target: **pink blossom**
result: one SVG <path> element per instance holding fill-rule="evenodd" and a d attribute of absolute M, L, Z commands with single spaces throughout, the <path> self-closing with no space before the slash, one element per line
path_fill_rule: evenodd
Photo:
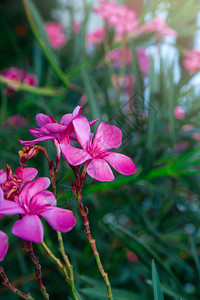
<path fill-rule="evenodd" d="M 74 126 L 73 123 L 76 118 L 84 118 L 79 114 L 81 114 L 82 108 L 78 105 L 74 110 L 72 114 L 66 114 L 61 118 L 61 122 L 59 125 L 50 115 L 38 114 L 36 115 L 36 119 L 37 125 L 41 127 L 42 128 L 30 128 L 29 130 L 32 135 L 36 137 L 36 139 L 31 141 L 21 141 L 19 142 L 23 145 L 28 146 L 35 144 L 39 142 L 48 140 L 55 139 L 60 143 L 69 143 L 69 139 L 77 140 L 76 139 L 73 134 L 74 130 Z M 90 121 L 90 125 L 94 124 L 97 120 Z"/>
<path fill-rule="evenodd" d="M 2 261 L 7 252 L 8 246 L 8 237 L 4 232 L 0 231 L 0 261 Z M 2 207 L 4 199 L 3 191 L 1 187 L 1 184 L 5 183 L 6 179 L 6 174 L 2 171 L 4 170 L 0 170 L 0 208 Z M 0 216 L 1 218 L 1 214 Z"/>
<path fill-rule="evenodd" d="M 200 70 L 200 50 L 194 49 L 192 50 L 186 50 L 185 53 L 185 59 L 183 63 L 185 68 L 190 71 L 192 72 L 196 72 Z"/>
<path fill-rule="evenodd" d="M 167 26 L 164 19 L 160 17 L 153 18 L 150 22 L 145 25 L 141 27 L 140 27 L 139 31 L 140 33 L 153 32 L 155 31 L 157 33 L 157 37 L 160 38 L 160 36 L 171 36 L 175 38 L 177 37 L 178 33 L 173 29 Z"/>
<path fill-rule="evenodd" d="M 89 123 L 86 118 L 77 118 L 74 122 L 74 128 L 77 139 L 79 143 L 83 149 L 79 149 L 66 144 L 61 144 L 61 150 L 64 156 L 69 163 L 74 166 L 80 165 L 85 162 L 85 164 L 88 175 L 99 181 L 114 181 L 114 176 L 111 169 L 108 164 L 108 163 L 117 171 L 122 174 L 126 175 L 130 175 L 136 172 L 136 167 L 132 160 L 128 157 L 122 154 L 117 153 L 113 152 L 109 152 L 108 150 L 119 147 L 121 143 L 122 137 L 122 133 L 120 129 L 113 125 L 106 124 L 102 122 L 99 125 L 96 131 L 93 141 L 92 140 L 92 135 L 90 131 L 90 127 Z"/>
<path fill-rule="evenodd" d="M 175 144 L 175 151 L 178 152 L 183 150 L 188 147 L 188 142 L 186 141 L 181 141 Z"/>
<path fill-rule="evenodd" d="M 132 262 L 138 262 L 138 258 L 136 254 L 132 251 L 129 251 L 127 254 L 127 259 Z"/>
<path fill-rule="evenodd" d="M 0 230 L 0 260 L 1 262 L 4 258 L 7 252 L 8 248 L 8 237 L 4 232 Z"/>
<path fill-rule="evenodd" d="M 64 30 L 61 24 L 56 22 L 46 22 L 45 25 L 45 29 L 48 37 L 51 44 L 52 48 L 57 49 L 64 47 L 67 41 L 67 38 L 64 32 Z"/>
<path fill-rule="evenodd" d="M 100 0 L 100 6 L 95 8 L 94 9 L 95 12 L 101 16 L 105 20 L 107 24 L 114 27 L 116 32 L 116 39 L 120 39 L 126 35 L 132 33 L 137 29 L 138 25 L 138 21 L 136 12 L 134 8 L 128 8 L 127 6 L 123 5 L 119 5 L 115 2 L 111 1 L 109 2 L 105 0 Z"/>
<path fill-rule="evenodd" d="M 76 220 L 72 212 L 68 210 L 56 207 L 56 200 L 54 194 L 46 190 L 51 183 L 49 179 L 45 177 L 42 177 L 26 184 L 21 191 L 18 198 L 14 201 L 4 199 L 4 200 L 0 209 L 0 214 L 7 215 L 12 215 L 19 214 L 22 218 L 17 221 L 12 228 L 12 233 L 22 239 L 33 242 L 40 243 L 43 241 L 44 232 L 41 220 L 40 219 L 42 216 L 47 221 L 54 230 L 62 232 L 68 232 L 75 226 Z M 26 178 L 27 181 L 31 181 L 30 180 Z"/>
<path fill-rule="evenodd" d="M 79 22 L 75 21 L 73 23 L 73 31 L 76 35 L 79 31 L 81 26 Z"/>
<path fill-rule="evenodd" d="M 14 81 L 13 82 L 26 84 L 27 85 L 36 86 L 38 82 L 37 83 L 37 78 L 36 76 L 32 74 L 28 74 L 25 70 L 16 68 L 17 67 L 11 67 L 6 69 L 5 68 L 2 72 L 2 76 L 6 79 Z M 12 97 L 14 91 L 17 91 L 17 88 L 8 85 L 6 89 L 6 93 L 10 96 Z"/>
<path fill-rule="evenodd" d="M 184 131 L 184 132 L 193 130 L 195 128 L 193 124 L 187 124 L 182 127 L 182 131 Z"/>
<path fill-rule="evenodd" d="M 133 75 L 129 74 L 128 74 L 121 76 L 116 74 L 114 75 L 113 75 L 111 79 L 113 84 L 117 90 L 118 89 L 123 90 L 128 93 L 128 94 L 130 98 L 133 94 L 134 88 L 134 79 Z"/>
<path fill-rule="evenodd" d="M 11 127 L 14 128 L 19 128 L 26 127 L 28 124 L 28 120 L 23 117 L 17 114 L 15 115 L 13 115 L 9 117 L 8 118 L 6 122 L 2 124 L 2 127 L 5 128 Z"/>
<path fill-rule="evenodd" d="M 20 193 L 24 185 L 28 182 L 33 180 L 36 176 L 38 172 L 35 168 L 24 168 L 21 166 L 17 168 L 14 175 L 13 174 L 10 167 L 7 164 L 6 169 L 6 171 L 1 173 L 0 178 L 0 188 L 2 188 L 4 194 L 4 198 L 8 200 L 17 201 Z"/>
<path fill-rule="evenodd" d="M 185 115 L 185 114 L 184 110 L 182 106 L 176 106 L 174 109 L 174 116 L 178 119 L 184 119 Z"/>
<path fill-rule="evenodd" d="M 105 34 L 105 32 L 104 28 L 100 28 L 95 31 L 86 35 L 86 39 L 87 43 L 89 46 L 101 43 L 104 38 Z"/>
<path fill-rule="evenodd" d="M 193 133 L 192 137 L 194 138 L 192 139 L 199 140 L 200 140 L 200 133 L 198 132 L 194 133 Z"/>
<path fill-rule="evenodd" d="M 107 54 L 107 56 L 112 62 L 115 68 L 119 67 L 122 64 L 130 65 L 132 60 L 131 50 L 128 48 L 118 48 L 111 51 Z M 150 66 L 150 59 L 148 55 L 146 53 L 146 49 L 144 48 L 137 48 L 136 51 L 136 53 L 140 70 L 143 72 L 149 72 Z"/>

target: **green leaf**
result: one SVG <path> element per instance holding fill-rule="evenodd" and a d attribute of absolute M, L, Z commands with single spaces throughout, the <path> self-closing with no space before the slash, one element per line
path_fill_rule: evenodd
<path fill-rule="evenodd" d="M 152 262 L 152 278 L 153 286 L 154 296 L 154 300 L 164 300 L 163 294 L 161 289 L 159 277 L 157 271 L 154 260 Z"/>

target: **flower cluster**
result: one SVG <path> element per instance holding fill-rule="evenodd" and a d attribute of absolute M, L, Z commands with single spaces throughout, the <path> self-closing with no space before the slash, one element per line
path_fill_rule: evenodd
<path fill-rule="evenodd" d="M 141 26 L 139 30 L 140 34 L 150 32 L 155 32 L 156 34 L 157 39 L 160 39 L 161 36 L 171 36 L 175 38 L 176 38 L 178 34 L 177 33 L 175 30 L 168 26 L 166 24 L 164 19 L 160 17 L 156 17 L 149 22 L 143 26 Z"/>
<path fill-rule="evenodd" d="M 20 219 L 16 222 L 12 228 L 12 233 L 22 239 L 33 242 L 42 243 L 44 234 L 42 223 L 40 219 L 42 217 L 47 221 L 54 230 L 62 232 L 68 232 L 75 226 L 76 220 L 71 211 L 56 207 L 56 199 L 53 193 L 46 190 L 50 185 L 50 178 L 42 177 L 35 179 L 38 172 L 35 168 L 24 168 L 20 166 L 13 175 L 9 166 L 7 166 L 7 170 L 4 172 L 1 171 L 0 178 L 0 190 L 1 200 L 0 215 L 20 215 Z M 0 252 L 5 253 L 5 246 L 0 248 Z M 0 238 L 5 238 L 5 234 L 1 234 Z"/>
<path fill-rule="evenodd" d="M 136 12 L 134 8 L 128 8 L 127 6 L 123 5 L 119 5 L 113 1 L 100 0 L 100 6 L 94 8 L 94 11 L 99 15 L 106 21 L 107 25 L 114 27 L 116 32 L 116 39 L 120 39 L 124 37 L 125 35 L 133 33 L 137 28 L 139 24 Z"/>
<path fill-rule="evenodd" d="M 16 68 L 17 67 L 9 67 L 11 68 L 4 69 L 2 72 L 2 76 L 6 79 L 11 80 L 18 83 L 21 83 L 32 86 L 36 86 L 37 84 L 37 80 L 36 76 L 28 73 L 25 70 Z M 13 96 L 13 91 L 14 91 L 18 90 L 12 86 L 7 85 L 6 92 L 9 96 Z"/>
<path fill-rule="evenodd" d="M 72 114 L 65 114 L 61 119 L 60 125 L 50 116 L 39 114 L 36 117 L 37 124 L 41 128 L 31 128 L 29 132 L 37 138 L 31 141 L 20 141 L 23 146 L 30 146 L 41 141 L 54 140 L 58 154 L 60 150 L 70 165 L 77 166 L 84 164 L 88 175 L 99 181 L 114 181 L 114 176 L 108 164 L 108 163 L 121 174 L 129 175 L 136 172 L 136 166 L 130 158 L 122 154 L 108 151 L 119 147 L 122 140 L 122 132 L 118 127 L 100 122 L 93 139 L 93 134 L 91 133 L 90 126 L 98 120 L 94 120 L 90 122 L 83 116 L 81 116 L 81 107 L 77 105 Z M 81 149 L 71 145 L 72 141 L 77 141 L 81 147 Z"/>
<path fill-rule="evenodd" d="M 104 38 L 105 34 L 105 32 L 104 28 L 100 28 L 98 29 L 93 32 L 87 34 L 86 37 L 87 45 L 91 46 L 100 44 Z"/>
<path fill-rule="evenodd" d="M 200 70 L 200 50 L 194 49 L 192 50 L 186 50 L 185 53 L 184 66 L 186 69 L 192 72 L 196 72 Z"/>
<path fill-rule="evenodd" d="M 51 48 L 58 49 L 64 47 L 67 41 L 67 38 L 64 32 L 64 30 L 61 24 L 56 22 L 46 22 L 45 25 L 45 29 L 51 45 L 53 47 Z"/>

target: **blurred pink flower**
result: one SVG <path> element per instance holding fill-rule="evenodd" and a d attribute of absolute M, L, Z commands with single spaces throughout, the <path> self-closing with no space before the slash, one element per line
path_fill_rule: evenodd
<path fill-rule="evenodd" d="M 184 67 L 188 70 L 192 72 L 196 72 L 200 70 L 200 50 L 194 49 L 192 50 L 186 50 L 185 53 L 185 59 L 183 63 Z"/>
<path fill-rule="evenodd" d="M 184 110 L 182 106 L 176 106 L 174 109 L 174 116 L 178 119 L 184 119 L 185 115 L 185 114 Z"/>
<path fill-rule="evenodd" d="M 85 164 L 88 175 L 97 180 L 102 181 L 112 181 L 115 179 L 112 171 L 108 164 L 109 163 L 114 169 L 120 173 L 125 175 L 129 175 L 133 174 L 137 171 L 136 167 L 131 158 L 119 153 L 107 151 L 119 147 L 121 143 L 122 139 L 122 132 L 118 127 L 101 122 L 98 127 L 95 135 L 93 141 L 92 140 L 93 136 L 90 131 L 90 125 L 86 118 L 85 117 L 74 120 L 74 128 L 77 139 L 79 143 L 83 149 L 79 149 L 66 144 L 60 144 L 61 150 L 68 163 L 74 166 L 80 165 L 85 162 Z"/>
<path fill-rule="evenodd" d="M 17 67 L 9 67 L 11 68 L 4 69 L 2 72 L 2 76 L 6 79 L 11 80 L 18 83 L 22 83 L 27 85 L 36 86 L 38 82 L 36 76 L 31 74 L 28 74 L 25 70 L 16 68 Z M 17 88 L 13 87 L 8 85 L 6 88 L 6 93 L 10 96 L 12 97 L 14 91 L 17 91 Z"/>
<path fill-rule="evenodd" d="M 133 95 L 134 91 L 134 76 L 130 74 L 128 74 L 121 76 L 116 74 L 114 75 L 113 75 L 111 79 L 114 86 L 117 89 L 123 90 L 128 93 L 129 97 L 131 97 Z"/>
<path fill-rule="evenodd" d="M 160 17 L 156 17 L 149 22 L 143 26 L 140 27 L 139 32 L 140 34 L 148 32 L 152 32 L 155 31 L 157 35 L 157 38 L 160 38 L 160 36 L 171 36 L 175 38 L 178 36 L 178 33 L 173 29 L 167 26 L 164 19 Z"/>
<path fill-rule="evenodd" d="M 194 129 L 196 127 L 192 124 L 187 124 L 182 127 L 182 131 L 186 131 L 184 132 L 189 131 L 190 131 Z"/>
<path fill-rule="evenodd" d="M 86 35 L 86 40 L 88 45 L 90 46 L 101 43 L 104 38 L 105 34 L 105 32 L 104 28 L 100 28 L 98 29 L 93 32 Z"/>
<path fill-rule="evenodd" d="M 192 139 L 199 140 L 200 140 L 200 133 L 198 132 L 194 133 L 193 133 L 192 137 L 194 138 Z"/>
<path fill-rule="evenodd" d="M 51 45 L 53 47 L 51 48 L 58 49 L 64 47 L 67 41 L 67 38 L 64 32 L 64 30 L 61 24 L 57 22 L 46 22 L 45 25 L 45 29 Z"/>
<path fill-rule="evenodd" d="M 28 120 L 21 116 L 16 114 L 17 115 L 13 115 L 9 117 L 8 118 L 6 122 L 2 124 L 2 128 L 4 128 L 4 129 L 9 127 L 18 128 L 26 127 L 28 124 Z"/>
<path fill-rule="evenodd" d="M 22 239 L 38 243 L 42 243 L 44 234 L 42 223 L 40 219 L 42 217 L 47 221 L 54 230 L 64 232 L 68 232 L 75 226 L 76 220 L 73 214 L 70 210 L 59 208 L 56 207 L 56 199 L 52 192 L 46 190 L 51 183 L 49 179 L 50 178 L 42 177 L 30 182 L 35 176 L 37 170 L 32 168 L 27 168 L 23 170 L 23 182 L 21 183 L 23 187 L 20 192 L 17 198 L 15 196 L 14 200 L 10 200 L 4 199 L 1 205 L 0 210 L 0 215 L 12 215 L 19 214 L 22 218 L 16 222 L 12 228 L 12 233 Z"/>
<path fill-rule="evenodd" d="M 119 65 L 123 64 L 130 65 L 132 60 L 131 51 L 129 48 L 118 48 L 111 51 L 107 54 L 107 56 L 111 61 L 116 68 L 121 66 Z M 144 48 L 137 48 L 136 51 L 136 53 L 140 70 L 143 72 L 149 72 L 150 66 L 150 59 L 148 55 L 146 53 L 146 49 Z"/>
<path fill-rule="evenodd" d="M 184 141 L 179 141 L 181 142 L 176 143 L 174 149 L 176 152 L 182 151 L 183 150 L 188 147 L 188 142 Z"/>
<path fill-rule="evenodd" d="M 73 31 L 76 35 L 79 31 L 81 26 L 79 22 L 75 21 L 73 23 Z"/>
<path fill-rule="evenodd" d="M 127 255 L 127 259 L 132 262 L 138 262 L 138 258 L 136 254 L 132 251 L 128 251 Z"/>
<path fill-rule="evenodd" d="M 94 9 L 95 12 L 101 16 L 105 20 L 107 24 L 114 27 L 116 32 L 116 39 L 120 39 L 126 35 L 127 34 L 133 33 L 138 27 L 138 20 L 136 12 L 134 8 L 128 8 L 127 6 L 123 5 L 118 5 L 116 2 L 112 1 L 109 2 L 105 0 L 100 0 L 100 6 L 95 8 Z"/>

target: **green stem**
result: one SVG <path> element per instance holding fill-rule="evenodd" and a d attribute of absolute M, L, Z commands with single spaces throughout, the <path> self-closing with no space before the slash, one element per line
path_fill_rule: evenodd
<path fill-rule="evenodd" d="M 8 85 L 14 88 L 14 89 L 23 91 L 28 92 L 35 94 L 46 96 L 57 96 L 64 93 L 65 89 L 64 88 L 60 89 L 45 88 L 41 88 L 28 85 L 17 82 L 13 80 L 9 80 L 0 75 L 0 82 L 6 85 Z"/>
<path fill-rule="evenodd" d="M 45 300 L 49 300 L 49 295 L 46 290 L 46 288 L 43 284 L 42 279 L 41 265 L 39 264 L 39 260 L 35 255 L 33 249 L 33 247 L 32 242 L 27 242 L 27 248 L 25 242 L 22 242 L 22 248 L 25 250 L 32 261 L 34 265 L 36 272 L 36 279 L 38 283 L 38 285 Z"/>
<path fill-rule="evenodd" d="M 79 300 L 78 296 L 76 295 L 75 286 L 74 280 L 73 267 L 70 262 L 68 258 L 68 257 L 65 252 L 63 240 L 61 232 L 57 231 L 58 240 L 59 244 L 59 249 L 60 251 L 64 261 L 67 267 L 69 274 L 69 279 L 72 292 L 73 295 L 75 300 Z"/>
<path fill-rule="evenodd" d="M 86 169 L 83 169 L 82 173 L 79 179 L 75 168 L 72 168 L 74 172 L 76 179 L 76 183 L 77 187 L 73 186 L 72 190 L 77 200 L 79 208 L 79 210 L 83 220 L 86 234 L 89 242 L 93 251 L 94 256 L 99 270 L 105 282 L 107 289 L 107 295 L 106 295 L 108 299 L 113 300 L 113 297 L 110 283 L 108 277 L 108 275 L 104 270 L 96 245 L 95 239 L 93 239 L 91 235 L 89 221 L 87 216 L 88 214 L 88 209 L 85 210 L 82 201 L 81 190 L 82 184 L 85 178 L 86 173 Z"/>
<path fill-rule="evenodd" d="M 22 298 L 28 300 L 34 300 L 34 298 L 29 294 L 30 293 L 26 294 L 22 292 L 18 289 L 13 286 L 10 282 L 6 275 L 4 270 L 2 266 L 0 266 L 0 275 L 2 279 L 2 284 L 6 287 L 16 295 L 17 295 Z"/>

